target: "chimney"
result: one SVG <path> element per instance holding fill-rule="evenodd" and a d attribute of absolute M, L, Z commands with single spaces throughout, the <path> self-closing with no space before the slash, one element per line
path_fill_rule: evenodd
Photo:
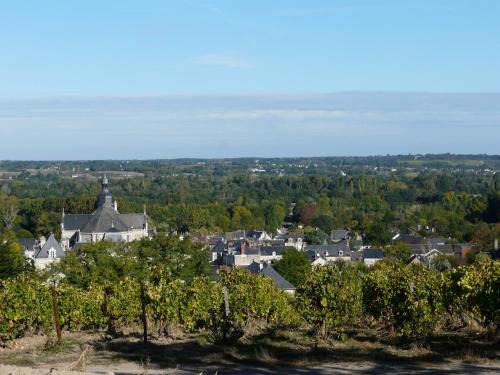
<path fill-rule="evenodd" d="M 242 241 L 240 247 L 240 251 L 241 255 L 245 255 L 245 245 L 246 247 L 245 241 Z"/>

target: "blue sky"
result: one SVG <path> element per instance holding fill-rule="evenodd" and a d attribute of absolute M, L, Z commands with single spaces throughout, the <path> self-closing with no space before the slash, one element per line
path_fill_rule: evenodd
<path fill-rule="evenodd" d="M 0 158 L 133 158 L 194 156 L 199 157 L 265 156 L 322 155 L 412 152 L 499 152 L 492 139 L 500 139 L 499 96 L 481 94 L 500 92 L 500 0 L 364 0 L 296 1 L 292 0 L 212 1 L 207 0 L 33 1 L 18 0 L 0 3 L 0 135 L 3 139 Z M 381 92 L 477 93 L 470 102 L 457 101 L 456 96 L 439 97 L 440 108 L 422 107 L 396 95 L 377 107 Z M 90 135 L 71 146 L 66 145 L 69 135 L 85 135 L 100 129 L 119 135 L 122 146 L 112 150 Z M 61 146 L 49 154 L 37 149 L 39 141 L 52 142 Z M 249 127 L 261 130 L 269 138 L 263 143 L 247 135 Z M 347 147 L 338 141 L 347 130 L 360 147 Z M 219 146 L 215 149 L 196 134 L 216 134 Z M 426 143 L 412 144 L 416 131 L 431 135 Z M 368 92 L 371 98 L 343 94 L 331 97 L 328 93 Z M 312 128 L 316 137 L 306 137 L 297 128 Z M 364 106 L 345 105 L 344 100 L 360 101 Z M 423 102 L 433 101 L 435 96 L 415 96 Z M 400 137 L 398 143 L 383 136 L 395 133 Z M 136 142 L 150 142 L 151 133 L 158 135 L 150 146 Z M 29 132 L 40 136 L 26 143 Z M 240 110 L 241 101 L 248 101 L 248 108 Z M 180 103 L 186 107 L 181 110 L 170 103 Z M 454 124 L 461 127 L 455 132 L 449 129 Z M 439 131 L 448 129 L 446 140 Z M 297 147 L 300 139 L 309 141 Z M 243 142 L 247 147 L 233 147 Z"/>

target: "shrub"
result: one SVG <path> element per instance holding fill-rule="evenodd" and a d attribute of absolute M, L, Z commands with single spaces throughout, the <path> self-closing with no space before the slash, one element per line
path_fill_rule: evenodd
<path fill-rule="evenodd" d="M 412 265 L 405 265 L 398 263 L 388 263 L 380 262 L 365 277 L 363 288 L 364 304 L 366 312 L 382 322 L 399 336 L 409 339 L 424 338 L 432 334 L 440 319 L 440 315 L 443 310 L 440 277 L 433 271 L 424 267 Z"/>
<path fill-rule="evenodd" d="M 492 260 L 486 257 L 477 257 L 476 261 L 471 265 L 467 266 L 462 266 L 452 269 L 445 274 L 444 283 L 444 299 L 448 312 L 453 315 L 468 313 L 485 327 L 491 326 L 498 327 L 500 320 L 500 262 Z"/>
<path fill-rule="evenodd" d="M 358 268 L 353 265 L 342 262 L 337 262 L 334 264 L 317 268 L 313 271 L 305 284 L 297 290 L 297 300 L 300 311 L 305 320 L 314 326 L 320 335 L 326 336 L 331 328 L 341 338 L 345 337 L 344 328 L 358 318 L 362 312 L 362 296 L 361 275 Z"/>

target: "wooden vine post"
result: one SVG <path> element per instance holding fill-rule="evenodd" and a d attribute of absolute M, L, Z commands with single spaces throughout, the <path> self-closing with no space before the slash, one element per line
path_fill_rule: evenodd
<path fill-rule="evenodd" d="M 56 288 L 54 284 L 52 284 L 51 287 L 51 292 L 54 316 L 54 322 L 56 330 L 58 344 L 62 342 L 62 333 L 59 316 L 58 305 L 57 295 Z"/>

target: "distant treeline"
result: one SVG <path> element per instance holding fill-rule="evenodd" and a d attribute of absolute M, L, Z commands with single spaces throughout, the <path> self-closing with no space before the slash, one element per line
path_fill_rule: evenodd
<path fill-rule="evenodd" d="M 100 187 L 97 177 L 108 171 L 111 192 L 117 198 L 120 212 L 142 212 L 144 207 L 159 231 L 196 232 L 200 231 L 221 232 L 239 229 L 264 229 L 273 232 L 285 221 L 304 225 L 306 232 L 327 233 L 334 228 L 349 228 L 363 235 L 365 242 L 383 245 L 389 243 L 395 231 L 405 232 L 434 230 L 434 234 L 451 238 L 458 241 L 472 241 L 478 243 L 482 250 L 491 250 L 500 220 L 500 183 L 498 174 L 492 168 L 500 163 L 500 156 L 472 155 L 410 155 L 402 156 L 275 159 L 181 160 L 61 162 L 2 162 L 1 169 L 17 170 L 22 175 L 0 181 L 0 230 L 13 229 L 21 236 L 37 236 L 51 232 L 59 233 L 62 208 L 68 213 L 91 213 Z M 421 162 L 448 163 L 446 168 L 430 168 Z M 324 236 L 310 235 L 309 242 L 325 241 Z M 34 173 L 33 168 L 43 169 L 43 173 Z M 127 171 L 141 173 L 127 177 Z"/>

